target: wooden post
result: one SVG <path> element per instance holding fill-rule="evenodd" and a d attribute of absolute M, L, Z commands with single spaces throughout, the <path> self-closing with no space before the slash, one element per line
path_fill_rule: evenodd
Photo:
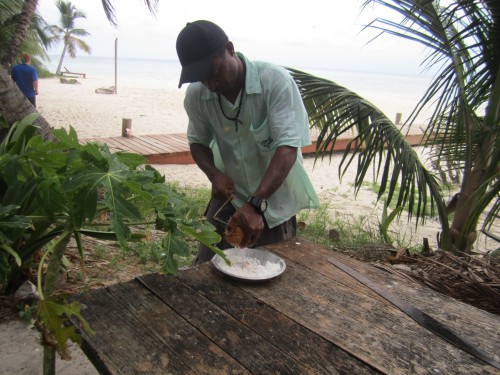
<path fill-rule="evenodd" d="M 122 121 L 122 137 L 128 137 L 131 130 L 132 122 L 132 120 L 131 119 L 123 118 Z"/>
<path fill-rule="evenodd" d="M 397 125 L 401 124 L 402 114 L 403 113 L 396 113 L 396 115 L 395 124 Z"/>

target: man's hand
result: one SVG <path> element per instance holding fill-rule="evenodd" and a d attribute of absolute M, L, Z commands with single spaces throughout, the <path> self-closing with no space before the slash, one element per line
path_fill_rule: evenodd
<path fill-rule="evenodd" d="M 210 148 L 196 143 L 190 144 L 190 150 L 193 158 L 196 163 L 212 183 L 212 196 L 219 200 L 224 201 L 230 197 L 235 191 L 235 186 L 233 181 L 227 176 L 215 167 L 213 154 Z"/>
<path fill-rule="evenodd" d="M 233 181 L 229 177 L 222 173 L 218 173 L 213 177 L 212 182 L 212 197 L 213 197 L 219 200 L 224 201 L 234 194 L 235 190 L 235 186 Z"/>
<path fill-rule="evenodd" d="M 262 215 L 257 212 L 254 207 L 247 203 L 238 208 L 232 216 L 226 228 L 226 233 L 232 233 L 236 230 L 236 226 L 242 228 L 244 234 L 243 239 L 240 245 L 243 248 L 253 246 L 259 238 L 264 228 L 264 221 Z"/>

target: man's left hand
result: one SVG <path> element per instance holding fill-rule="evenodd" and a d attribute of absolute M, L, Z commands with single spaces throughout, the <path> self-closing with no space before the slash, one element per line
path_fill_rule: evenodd
<path fill-rule="evenodd" d="M 244 233 L 244 238 L 241 244 L 242 248 L 253 246 L 259 238 L 264 228 L 264 221 L 263 216 L 256 211 L 254 207 L 246 203 L 245 203 L 232 215 L 231 219 L 228 223 L 226 230 L 230 233 L 238 226 L 242 228 Z"/>

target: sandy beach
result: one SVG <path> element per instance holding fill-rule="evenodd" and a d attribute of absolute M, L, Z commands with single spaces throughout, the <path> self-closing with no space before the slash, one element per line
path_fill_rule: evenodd
<path fill-rule="evenodd" d="M 148 89 L 129 87 L 118 87 L 117 95 L 95 94 L 96 88 L 109 87 L 111 83 L 101 79 L 89 77 L 85 79 L 78 79 L 80 84 L 61 84 L 57 78 L 41 79 L 38 100 L 38 110 L 54 128 L 73 126 L 81 139 L 91 137 L 120 136 L 122 118 L 132 118 L 132 131 L 134 135 L 169 133 L 186 133 L 187 119 L 182 106 L 184 91 L 176 89 Z M 355 174 L 355 167 L 350 169 L 340 183 L 338 169 L 341 156 L 336 154 L 332 159 L 326 158 L 315 163 L 314 158 L 304 158 L 304 164 L 323 204 L 328 204 L 329 211 L 334 218 L 352 220 L 360 216 L 369 216 L 374 226 L 378 223 L 382 210 L 381 204 L 376 205 L 376 195 L 368 188 L 363 188 L 355 199 L 352 187 Z M 37 343 L 37 333 L 29 329 L 20 321 L 1 324 L 0 335 L 0 374 L 20 375 L 40 373 L 42 353 L 42 348 Z M 430 246 L 435 246 L 439 225 L 436 220 L 430 220 L 416 231 L 413 223 L 408 224 L 404 215 L 394 227 L 394 237 L 406 244 L 421 243 L 423 237 L 429 238 Z M 207 178 L 195 165 L 153 165 L 170 180 L 191 186 L 209 186 Z M 58 360 L 58 374 L 98 374 L 78 348 L 73 348 L 72 353 L 74 358 L 69 362 Z M 492 248 L 493 244 L 480 235 L 478 245 L 484 249 Z"/>

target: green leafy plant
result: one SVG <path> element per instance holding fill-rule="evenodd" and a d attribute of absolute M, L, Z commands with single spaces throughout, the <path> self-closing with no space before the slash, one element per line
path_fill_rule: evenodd
<path fill-rule="evenodd" d="M 81 144 L 74 129 L 70 128 L 69 132 L 64 129 L 52 130 L 56 142 L 46 143 L 36 132 L 36 127 L 32 125 L 37 115 L 33 114 L 14 125 L 0 146 L 0 289 L 6 290 L 16 281 L 20 280 L 36 254 L 41 254 L 38 266 L 38 279 L 37 284 L 40 300 L 36 319 L 45 343 L 53 343 L 63 355 L 65 348 L 64 341 L 75 336 L 66 329 L 63 319 L 67 319 L 72 315 L 79 317 L 78 309 L 72 305 L 65 305 L 56 290 L 56 280 L 59 274 L 68 242 L 74 238 L 79 252 L 83 258 L 82 236 L 89 236 L 105 240 L 117 241 L 123 246 L 132 241 L 142 241 L 147 235 L 139 228 L 153 226 L 162 233 L 161 245 L 162 251 L 160 261 L 164 272 L 176 273 L 178 268 L 176 256 L 185 256 L 189 250 L 188 239 L 202 242 L 223 257 L 222 252 L 211 245 L 219 241 L 220 237 L 209 223 L 201 219 L 197 208 L 165 183 L 165 179 L 153 168 L 144 164 L 145 160 L 142 156 L 129 153 L 111 153 L 107 146 L 93 143 Z"/>

